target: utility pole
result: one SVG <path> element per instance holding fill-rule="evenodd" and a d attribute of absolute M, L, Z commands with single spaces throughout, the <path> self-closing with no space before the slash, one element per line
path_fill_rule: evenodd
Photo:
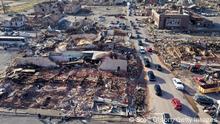
<path fill-rule="evenodd" d="M 3 0 L 1 0 L 2 7 L 4 15 L 6 13 L 4 4 Z"/>

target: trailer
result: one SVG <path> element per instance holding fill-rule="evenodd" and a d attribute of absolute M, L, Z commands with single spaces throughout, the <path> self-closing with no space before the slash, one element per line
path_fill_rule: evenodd
<path fill-rule="evenodd" d="M 216 93 L 220 92 L 220 82 L 208 83 L 205 81 L 204 77 L 194 77 L 194 81 L 195 81 L 199 92 L 204 94 L 211 93 Z"/>
<path fill-rule="evenodd" d="M 220 92 L 220 83 L 214 83 L 216 84 L 211 84 L 199 85 L 198 88 L 199 92 L 204 94 L 211 93 L 216 93 Z"/>

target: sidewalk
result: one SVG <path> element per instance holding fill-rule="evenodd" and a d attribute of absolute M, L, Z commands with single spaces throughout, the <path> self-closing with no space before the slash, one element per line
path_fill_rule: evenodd
<path fill-rule="evenodd" d="M 9 109 L 11 110 L 4 108 L 0 108 L 0 112 L 6 114 L 15 115 L 15 116 L 19 115 L 17 116 L 22 115 L 35 115 L 40 114 L 45 116 L 58 117 L 65 116 L 65 114 L 59 111 L 46 109 L 36 109 L 32 108 L 26 109 Z"/>

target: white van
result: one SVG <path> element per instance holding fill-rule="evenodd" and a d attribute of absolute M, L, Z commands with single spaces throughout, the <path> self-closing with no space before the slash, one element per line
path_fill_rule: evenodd
<path fill-rule="evenodd" d="M 140 52 L 141 54 L 145 54 L 146 52 L 143 46 L 140 46 Z"/>

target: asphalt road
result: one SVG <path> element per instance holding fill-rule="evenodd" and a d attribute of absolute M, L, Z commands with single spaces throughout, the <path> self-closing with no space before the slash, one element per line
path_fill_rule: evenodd
<path fill-rule="evenodd" d="M 187 124 L 196 123 L 196 122 L 189 122 L 191 121 L 196 117 L 196 113 L 193 110 L 191 106 L 185 98 L 182 92 L 177 90 L 172 82 L 172 78 L 174 77 L 170 72 L 160 61 L 158 57 L 155 53 L 150 53 L 148 52 L 144 55 L 139 54 L 141 57 L 143 62 L 143 57 L 146 56 L 151 62 L 152 63 L 150 68 L 145 68 L 145 70 L 142 75 L 145 80 L 147 80 L 147 84 L 149 91 L 149 109 L 152 117 L 156 118 L 158 122 L 156 123 L 161 123 L 161 118 L 163 113 L 169 113 L 171 116 L 171 118 L 176 119 L 175 123 Z M 144 44 L 145 49 L 150 47 L 153 48 L 153 44 L 152 43 L 148 43 L 143 40 L 143 38 L 147 38 L 150 37 L 146 35 L 147 30 L 139 27 L 138 33 L 139 31 L 141 38 L 141 39 Z M 181 102 L 183 107 L 181 111 L 179 111 L 175 110 L 171 103 L 171 98 L 178 98 Z M 146 75 L 146 72 L 152 70 L 156 76 L 157 77 L 157 81 L 153 82 L 148 81 L 148 79 Z M 163 92 L 161 93 L 164 94 L 160 97 L 155 95 L 154 86 L 156 84 L 160 84 L 161 87 Z M 159 64 L 162 66 L 163 70 L 162 72 L 158 71 L 154 68 L 154 64 Z M 133 40 L 137 51 L 139 51 L 139 47 L 138 44 L 137 39 Z M 135 18 L 133 17 L 129 17 L 129 22 L 131 19 L 134 23 L 135 22 Z M 135 34 L 136 30 L 132 28 L 132 33 Z M 202 124 L 202 122 L 197 122 L 200 123 L 201 124 Z"/>

